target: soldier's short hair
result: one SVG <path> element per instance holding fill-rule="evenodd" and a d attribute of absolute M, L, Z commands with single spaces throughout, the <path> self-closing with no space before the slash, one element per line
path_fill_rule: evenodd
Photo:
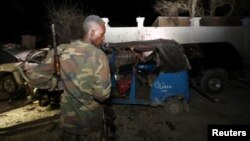
<path fill-rule="evenodd" d="M 90 15 L 86 17 L 83 23 L 83 29 L 84 33 L 88 32 L 91 27 L 93 24 L 97 24 L 102 25 L 100 24 L 105 24 L 105 23 L 99 16 L 95 15 Z"/>

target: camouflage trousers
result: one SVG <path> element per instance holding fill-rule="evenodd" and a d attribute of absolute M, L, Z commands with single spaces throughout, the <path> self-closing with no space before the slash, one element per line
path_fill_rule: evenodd
<path fill-rule="evenodd" d="M 83 135 L 73 134 L 65 132 L 62 133 L 62 141 L 101 141 L 101 130 L 100 132 L 98 131 L 99 132 L 94 132 L 88 135 Z"/>

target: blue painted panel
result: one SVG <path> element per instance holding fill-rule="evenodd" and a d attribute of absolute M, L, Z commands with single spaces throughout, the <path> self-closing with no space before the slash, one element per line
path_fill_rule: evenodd
<path fill-rule="evenodd" d="M 182 71 L 174 73 L 160 73 L 156 79 L 154 80 L 153 85 L 151 89 L 150 100 L 151 98 L 152 103 L 159 104 L 164 101 L 168 99 L 167 98 L 180 95 L 184 97 L 185 101 L 189 101 L 190 99 L 189 83 L 188 74 L 186 70 L 184 71 Z"/>

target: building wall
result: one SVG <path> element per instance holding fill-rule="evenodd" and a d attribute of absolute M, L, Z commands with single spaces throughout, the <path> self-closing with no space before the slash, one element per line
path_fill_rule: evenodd
<path fill-rule="evenodd" d="M 250 27 L 248 23 L 243 26 L 204 26 L 199 26 L 199 18 L 194 18 L 191 22 L 191 26 L 166 27 L 142 27 L 143 23 L 138 23 L 138 27 L 107 27 L 106 36 L 105 42 L 117 42 L 136 41 L 149 40 L 162 38 L 163 39 L 171 39 L 175 40 L 180 43 L 188 43 L 209 42 L 218 42 L 223 41 L 232 43 L 236 48 L 239 52 L 243 58 L 246 64 L 250 64 L 250 50 L 250 45 L 249 41 L 250 37 Z M 145 21 L 143 19 L 141 22 Z"/>

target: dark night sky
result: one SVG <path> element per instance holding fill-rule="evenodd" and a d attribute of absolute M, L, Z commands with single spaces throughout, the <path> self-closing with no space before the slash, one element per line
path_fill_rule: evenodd
<path fill-rule="evenodd" d="M 0 20 L 1 18 L 0 27 L 0 42 L 20 42 L 20 34 L 31 34 L 38 35 L 46 33 L 46 21 L 48 20 L 47 15 L 47 11 L 45 7 L 46 3 L 52 0 L 0 0 Z M 153 6 L 156 0 L 71 0 L 73 4 L 77 4 L 84 9 L 93 14 L 96 14 L 100 16 L 109 18 L 109 24 L 112 26 L 136 26 L 136 17 L 140 16 L 145 18 L 145 26 L 150 26 L 154 21 L 158 15 L 155 11 L 154 13 Z M 54 0 L 55 4 L 59 4 L 66 0 Z"/>
<path fill-rule="evenodd" d="M 151 26 L 152 24 L 159 15 L 159 14 L 154 11 L 153 6 L 156 0 L 4 0 L 0 0 L 0 43 L 15 42 L 20 42 L 22 34 L 44 35 L 49 32 L 48 29 L 48 17 L 47 10 L 45 6 L 49 2 L 53 1 L 56 5 L 60 5 L 64 1 L 70 2 L 74 5 L 77 4 L 77 5 L 91 14 L 96 14 L 101 17 L 105 17 L 109 18 L 109 23 L 112 27 L 121 26 L 137 26 L 136 17 L 145 17 L 144 26 Z"/>

